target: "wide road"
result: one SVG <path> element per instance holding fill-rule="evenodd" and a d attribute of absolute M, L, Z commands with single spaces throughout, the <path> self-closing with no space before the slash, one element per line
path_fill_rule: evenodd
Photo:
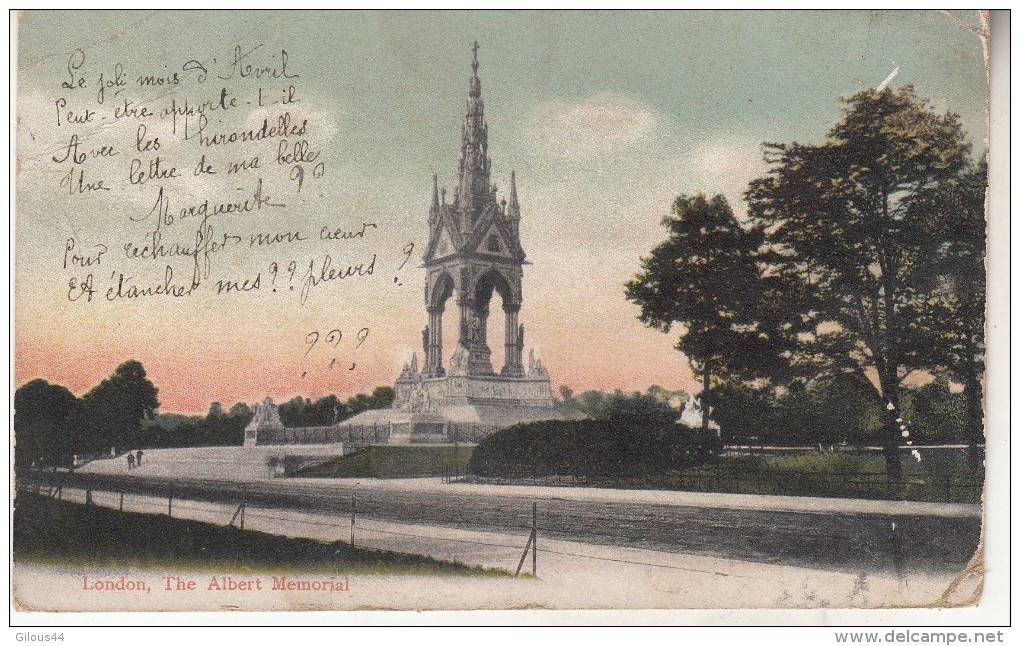
<path fill-rule="evenodd" d="M 540 536 L 598 544 L 620 546 L 848 572 L 895 572 L 899 567 L 938 573 L 962 570 L 977 548 L 980 534 L 979 516 L 824 512 L 729 508 L 568 499 L 548 494 L 546 489 L 536 492 Z M 423 490 L 390 486 L 374 489 L 370 480 L 357 486 L 343 482 L 314 483 L 280 480 L 246 483 L 205 480 L 174 481 L 169 479 L 108 474 L 19 474 L 19 485 L 38 477 L 45 488 L 54 476 L 70 487 L 162 496 L 173 494 L 174 498 L 238 503 L 242 497 L 249 506 L 314 511 L 349 518 L 352 495 L 356 496 L 357 517 L 526 535 L 531 523 L 530 499 L 500 494 L 497 484 L 487 488 L 485 494 L 458 492 L 458 484 Z"/>

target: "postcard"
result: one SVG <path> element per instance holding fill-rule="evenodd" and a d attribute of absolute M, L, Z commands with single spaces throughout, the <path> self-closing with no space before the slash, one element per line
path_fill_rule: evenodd
<path fill-rule="evenodd" d="M 985 579 L 986 409 L 986 348 L 989 17 L 981 12 L 551 12 L 29 11 L 15 15 L 17 29 L 12 599 L 16 612 L 492 610 L 960 608 L 981 603 Z"/>

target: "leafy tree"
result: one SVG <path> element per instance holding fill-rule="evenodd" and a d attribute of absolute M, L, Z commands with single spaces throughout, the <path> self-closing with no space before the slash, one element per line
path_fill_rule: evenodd
<path fill-rule="evenodd" d="M 872 443 L 879 437 L 882 423 L 882 403 L 870 381 L 855 373 L 840 373 L 833 375 L 826 375 L 813 382 L 809 388 L 815 412 L 814 417 L 817 428 L 813 442 L 825 445 L 846 443 L 857 445 Z"/>
<path fill-rule="evenodd" d="M 984 263 L 986 242 L 985 201 L 987 185 L 987 167 L 983 160 L 965 168 L 959 175 L 921 191 L 911 207 L 922 214 L 928 230 L 923 233 L 924 250 L 913 266 L 912 284 L 915 291 L 909 306 L 912 320 L 908 326 L 906 344 L 906 361 L 915 368 L 940 370 L 963 385 L 966 400 L 965 433 L 957 439 L 968 442 L 971 467 L 977 469 L 980 465 L 979 445 L 983 440 L 983 391 L 981 381 L 984 370 L 984 339 L 986 276 Z"/>
<path fill-rule="evenodd" d="M 372 397 L 363 393 L 358 393 L 358 394 L 348 399 L 346 403 L 351 415 L 356 415 L 372 408 Z"/>
<path fill-rule="evenodd" d="M 223 417 L 225 414 L 222 404 L 219 402 L 212 402 L 206 417 L 207 422 L 215 419 Z"/>
<path fill-rule="evenodd" d="M 681 390 L 672 391 L 653 383 L 646 391 L 646 395 L 677 409 L 677 415 L 682 413 L 689 397 L 685 391 Z"/>
<path fill-rule="evenodd" d="M 379 386 L 374 389 L 371 395 L 371 408 L 376 409 L 383 409 L 391 407 L 396 397 L 396 393 L 395 389 L 389 386 Z"/>
<path fill-rule="evenodd" d="M 709 200 L 701 192 L 693 196 L 680 195 L 674 202 L 671 214 L 662 221 L 669 231 L 667 240 L 656 247 L 648 257 L 642 259 L 642 271 L 626 284 L 626 297 L 640 306 L 640 320 L 648 326 L 668 333 L 676 325 L 682 329 L 676 348 L 686 356 L 702 383 L 702 431 L 708 432 L 712 383 L 729 378 L 757 378 L 767 369 L 765 363 L 779 350 L 769 339 L 759 316 L 764 312 L 761 306 L 768 282 L 761 274 L 757 258 L 764 232 L 761 228 L 744 229 L 736 219 L 724 197 L 718 195 Z"/>
<path fill-rule="evenodd" d="M 865 379 L 869 372 L 877 376 L 876 391 L 885 405 L 883 443 L 889 478 L 898 480 L 902 475 L 899 453 L 899 398 L 902 381 L 912 369 L 904 337 L 910 323 L 911 269 L 923 252 L 922 236 L 933 233 L 929 213 L 911 206 L 930 188 L 955 178 L 964 167 L 969 149 L 956 115 L 936 115 L 910 86 L 897 90 L 866 90 L 844 100 L 844 115 L 819 145 L 767 144 L 766 160 L 772 167 L 767 177 L 752 181 L 747 194 L 751 216 L 765 231 L 774 256 L 771 270 L 784 284 L 787 338 L 797 342 L 797 351 L 789 356 L 793 363 L 810 364 L 821 373 L 852 372 Z"/>
<path fill-rule="evenodd" d="M 723 442 L 730 444 L 774 444 L 776 440 L 776 399 L 773 387 L 756 387 L 740 381 L 721 385 L 715 389 L 713 397 L 715 405 L 712 411 L 713 418 L 720 425 Z"/>
<path fill-rule="evenodd" d="M 824 439 L 821 433 L 822 428 L 818 416 L 818 408 L 815 404 L 813 393 L 809 391 L 806 383 L 798 380 L 792 382 L 786 387 L 786 391 L 777 399 L 777 415 L 779 423 L 778 432 L 784 444 L 799 445 L 817 445 L 822 443 Z"/>
<path fill-rule="evenodd" d="M 312 409 L 312 400 L 300 396 L 296 396 L 291 399 L 279 405 L 278 410 L 281 421 L 286 427 L 302 427 L 320 425 L 316 423 Z"/>
<path fill-rule="evenodd" d="M 348 399 L 346 403 L 342 402 L 334 395 L 325 396 L 314 402 L 310 399 L 297 396 L 279 406 L 280 419 L 286 427 L 328 426 L 367 410 L 387 408 L 391 406 L 396 396 L 395 390 L 388 386 L 375 387 L 371 394 L 360 393 Z"/>
<path fill-rule="evenodd" d="M 712 415 L 720 423 L 725 441 L 742 444 L 802 445 L 862 444 L 873 442 L 881 424 L 881 403 L 871 383 L 852 374 L 825 375 L 811 382 L 793 381 L 783 388 L 754 386 L 747 384 L 726 384 L 716 390 L 716 405 Z"/>
<path fill-rule="evenodd" d="M 92 389 L 82 398 L 91 432 L 84 440 L 85 448 L 93 451 L 113 447 L 123 447 L 136 444 L 141 438 L 143 420 L 150 419 L 160 404 L 158 400 L 158 390 L 148 378 L 142 364 L 135 360 L 129 360 L 119 365 L 113 374 Z"/>
<path fill-rule="evenodd" d="M 908 390 L 904 393 L 903 402 L 904 418 L 908 423 L 908 429 L 914 441 L 922 443 L 955 443 L 964 439 L 969 429 L 969 424 L 966 398 L 964 394 L 952 392 L 949 381 L 941 374 L 933 381 L 923 386 Z"/>
<path fill-rule="evenodd" d="M 37 378 L 16 389 L 14 400 L 15 465 L 19 467 L 45 462 L 51 464 L 66 463 L 74 451 L 74 431 L 80 416 L 81 403 L 67 388 Z"/>
<path fill-rule="evenodd" d="M 227 414 L 231 417 L 246 417 L 249 422 L 253 415 L 252 409 L 244 402 L 236 402 L 230 409 Z"/>
<path fill-rule="evenodd" d="M 570 396 L 559 403 L 559 409 L 568 419 L 595 419 L 602 418 L 606 408 L 614 397 L 624 397 L 622 391 L 607 392 L 595 390 L 587 390 L 575 396 L 571 390 Z"/>
<path fill-rule="evenodd" d="M 608 397 L 606 403 L 598 414 L 592 418 L 613 421 L 625 426 L 635 427 L 640 426 L 658 426 L 667 427 L 677 421 L 681 412 L 673 408 L 667 403 L 651 395 L 636 392 L 631 395 L 614 394 Z"/>

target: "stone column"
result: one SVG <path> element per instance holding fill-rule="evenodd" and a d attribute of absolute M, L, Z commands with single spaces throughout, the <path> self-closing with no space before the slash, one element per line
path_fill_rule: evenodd
<path fill-rule="evenodd" d="M 479 334 L 477 342 L 484 349 L 488 350 L 487 337 L 487 321 L 489 313 L 487 305 L 485 308 L 479 307 L 477 311 L 477 317 L 479 324 Z"/>
<path fill-rule="evenodd" d="M 505 314 L 505 352 L 504 367 L 500 374 L 507 376 L 517 377 L 524 376 L 521 353 L 518 318 L 519 314 L 519 307 L 504 308 Z"/>
<path fill-rule="evenodd" d="M 459 329 L 458 332 L 458 344 L 468 348 L 470 347 L 470 334 L 471 306 L 470 302 L 465 298 L 458 300 L 459 313 L 458 322 Z"/>
<path fill-rule="evenodd" d="M 443 308 L 437 309 L 429 309 L 429 330 L 428 367 L 426 374 L 430 376 L 438 376 L 443 374 L 443 359 L 442 322 Z"/>

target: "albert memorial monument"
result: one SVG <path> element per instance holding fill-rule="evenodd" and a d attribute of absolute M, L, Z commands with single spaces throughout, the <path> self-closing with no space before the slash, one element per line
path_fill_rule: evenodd
<path fill-rule="evenodd" d="M 249 427 L 248 442 L 317 441 L 301 431 L 323 435 L 322 440 L 404 443 L 473 441 L 518 422 L 561 418 L 554 403 L 549 374 L 532 350 L 524 363 L 525 327 L 521 321 L 523 269 L 526 262 L 519 231 L 521 212 L 514 175 L 511 171 L 509 197 L 500 197 L 489 176 L 491 170 L 476 42 L 463 129 L 458 179 L 450 202 L 434 175 L 424 266 L 427 272 L 424 298 L 428 321 L 421 334 L 422 363 L 415 352 L 395 381 L 396 398 L 391 409 L 366 411 L 329 429 L 287 429 L 286 437 L 279 428 L 261 430 Z M 501 297 L 505 332 L 503 340 L 487 338 L 487 325 L 494 291 Z M 455 308 L 458 324 L 453 330 L 443 330 L 443 314 L 449 306 Z M 493 372 L 492 353 L 501 349 L 504 361 L 499 373 Z M 448 364 L 444 364 L 444 348 L 454 346 Z"/>

